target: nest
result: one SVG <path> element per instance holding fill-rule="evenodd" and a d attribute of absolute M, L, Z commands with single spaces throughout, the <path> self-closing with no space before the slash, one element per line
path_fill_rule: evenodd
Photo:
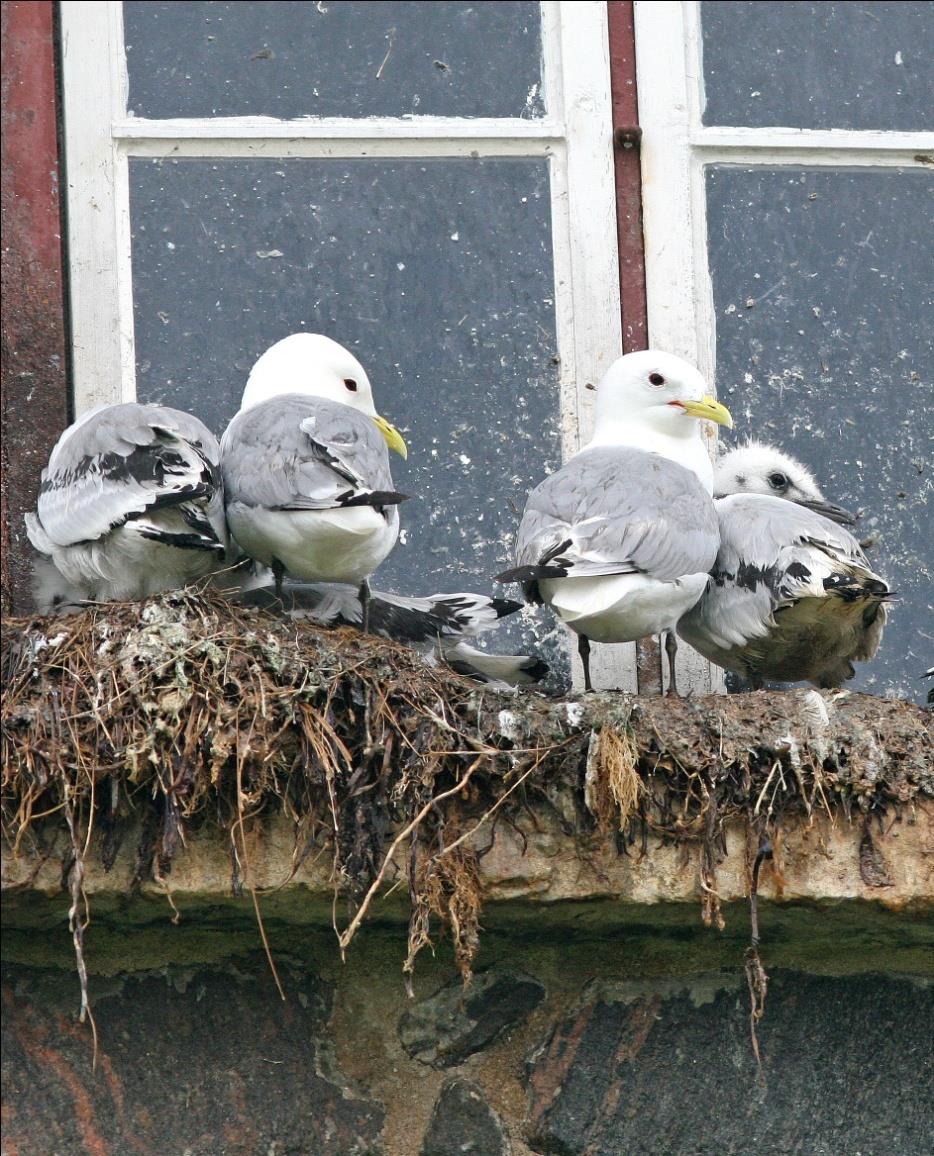
<path fill-rule="evenodd" d="M 673 700 L 597 694 L 572 705 L 530 693 L 516 697 L 486 690 L 392 643 L 348 630 L 327 631 L 227 604 L 214 597 L 182 591 L 139 604 L 102 605 L 63 619 L 8 619 L 3 632 L 2 832 L 12 854 L 44 859 L 64 831 L 67 850 L 62 869 L 80 969 L 87 913 L 82 883 L 90 855 L 109 869 L 129 832 L 140 832 L 132 884 L 166 880 L 184 838 L 206 824 L 221 828 L 230 848 L 232 889 L 251 892 L 262 925 L 247 852 L 249 828 L 275 809 L 289 817 L 294 828 L 293 875 L 311 852 L 331 855 L 339 948 L 346 951 L 378 891 L 401 866 L 411 899 L 407 973 L 439 924 L 448 929 L 460 969 L 468 979 L 480 929 L 482 825 L 488 842 L 497 822 L 515 822 L 522 812 L 549 807 L 582 842 L 613 832 L 621 854 L 647 854 L 650 836 L 699 845 L 704 918 L 719 923 L 716 866 L 726 821 L 741 817 L 749 830 L 750 881 L 762 857 L 777 852 L 783 817 L 821 808 L 863 818 L 869 842 L 867 870 L 873 869 L 871 819 L 924 793 L 934 795 L 928 714 L 909 704 L 857 695 L 798 692 Z"/>

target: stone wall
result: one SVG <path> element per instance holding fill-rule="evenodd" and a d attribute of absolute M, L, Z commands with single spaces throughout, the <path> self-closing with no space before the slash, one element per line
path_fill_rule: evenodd
<path fill-rule="evenodd" d="M 326 907 L 308 886 L 263 898 L 264 925 L 286 997 L 281 1000 L 261 946 L 249 897 L 175 891 L 178 917 L 154 888 L 134 899 L 100 889 L 94 892 L 85 949 L 99 1049 L 95 1071 L 90 1026 L 77 1023 L 79 990 L 63 898 L 26 888 L 7 893 L 4 944 L 4 1156 L 229 1156 L 535 1154 L 562 1156 L 783 1153 L 927 1156 L 934 1127 L 932 929 L 930 908 L 918 898 L 888 907 L 867 899 L 762 901 L 762 959 L 771 976 L 765 1014 L 758 1028 L 762 1074 L 753 1055 L 743 957 L 750 933 L 746 903 L 725 903 L 723 931 L 702 925 L 697 902 L 634 903 L 612 898 L 539 902 L 529 896 L 487 905 L 475 980 L 464 990 L 445 936 L 418 958 L 411 999 L 403 982 L 406 930 L 392 896 L 378 906 L 342 961 Z"/>

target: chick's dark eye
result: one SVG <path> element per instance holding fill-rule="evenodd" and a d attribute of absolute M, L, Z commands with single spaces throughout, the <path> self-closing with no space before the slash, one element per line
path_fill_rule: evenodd
<path fill-rule="evenodd" d="M 352 392 L 356 392 L 358 388 L 358 383 L 353 379 L 344 379 L 345 386 L 348 390 Z"/>
<path fill-rule="evenodd" d="M 788 480 L 786 476 L 778 471 L 769 475 L 767 479 L 770 486 L 774 489 L 782 489 L 788 486 Z"/>
<path fill-rule="evenodd" d="M 665 379 L 663 375 L 656 372 L 654 372 L 649 375 L 648 379 L 651 384 L 655 386 L 660 386 L 665 384 Z"/>

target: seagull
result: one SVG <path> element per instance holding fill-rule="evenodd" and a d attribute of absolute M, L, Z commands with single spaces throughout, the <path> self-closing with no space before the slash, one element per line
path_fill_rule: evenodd
<path fill-rule="evenodd" d="M 881 642 L 890 590 L 886 582 L 872 570 L 859 543 L 845 527 L 855 521 L 852 514 L 825 501 L 809 470 L 794 458 L 773 447 L 755 443 L 722 456 L 715 473 L 716 508 L 720 530 L 720 547 L 705 594 L 677 625 L 680 636 L 713 663 L 746 677 L 757 690 L 768 680 L 791 682 L 807 680 L 822 688 L 837 687 L 855 674 L 853 662 L 871 659 Z"/>
<path fill-rule="evenodd" d="M 713 475 L 699 420 L 732 426 L 728 410 L 710 395 L 703 377 L 694 367 L 672 354 L 643 350 L 616 360 L 596 388 L 595 425 L 592 441 L 530 493 L 517 535 L 517 567 L 498 576 L 499 582 L 521 582 L 527 601 L 548 604 L 578 636 L 586 691 L 592 691 L 589 662 L 590 640 L 620 644 L 665 631 L 670 677 L 669 693 L 675 694 L 675 624 L 703 593 L 720 538 L 712 497 Z"/>
<path fill-rule="evenodd" d="M 367 604 L 369 633 L 411 646 L 430 664 L 441 661 L 462 675 L 492 686 L 511 687 L 539 682 L 550 672 L 546 663 L 534 655 L 493 655 L 470 646 L 466 640 L 491 629 L 503 618 L 521 609 L 521 602 L 467 593 L 435 594 L 425 597 L 409 597 L 372 590 Z M 270 609 L 283 605 L 289 617 L 322 625 L 362 627 L 365 609 L 356 586 L 337 583 L 302 583 L 285 580 L 280 598 L 270 584 L 245 590 L 240 600 L 246 605 Z"/>
<path fill-rule="evenodd" d="M 228 544 L 219 461 L 220 451 L 216 438 L 199 419 L 184 412 L 154 404 L 127 403 L 94 408 L 83 415 L 61 435 L 42 474 L 36 512 L 24 515 L 30 543 L 55 569 L 37 572 L 40 609 L 47 611 L 67 600 L 135 600 L 176 588 L 212 573 L 224 564 Z"/>
<path fill-rule="evenodd" d="M 304 581 L 344 582 L 358 586 L 364 605 L 365 623 L 369 576 L 391 551 L 399 534 L 398 506 L 407 496 L 395 491 L 389 469 L 388 448 L 406 457 L 406 445 L 399 431 L 376 413 L 369 379 L 358 359 L 336 342 L 321 334 L 296 333 L 276 343 L 257 360 L 248 379 L 239 410 L 220 441 L 229 530 L 244 554 L 272 569 L 278 594 L 285 574 Z"/>

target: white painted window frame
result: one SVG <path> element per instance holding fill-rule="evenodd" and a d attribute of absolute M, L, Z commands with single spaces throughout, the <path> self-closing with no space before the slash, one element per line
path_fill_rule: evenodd
<path fill-rule="evenodd" d="M 592 393 L 583 386 L 597 380 L 622 350 L 607 8 L 603 0 L 546 0 L 542 5 L 543 83 L 547 115 L 543 118 L 466 119 L 445 117 L 276 119 L 261 117 L 146 120 L 128 115 L 122 4 L 111 0 L 62 0 L 61 16 L 74 399 L 76 411 L 136 397 L 128 162 L 130 157 L 376 157 L 479 156 L 547 157 L 550 164 L 557 340 L 560 365 L 563 453 L 576 452 L 590 428 Z M 595 648 L 594 676 L 599 685 L 636 689 L 634 647 Z"/>
<path fill-rule="evenodd" d="M 932 133 L 889 131 L 810 130 L 787 127 L 752 128 L 702 125 L 704 98 L 699 0 L 635 0 L 636 63 L 640 126 L 649 344 L 682 356 L 697 365 L 711 383 L 715 381 L 716 320 L 707 254 L 705 167 L 713 163 L 747 166 L 922 167 L 934 149 Z M 700 693 L 723 690 L 722 672 L 685 646 L 680 649 L 678 677 Z"/>

